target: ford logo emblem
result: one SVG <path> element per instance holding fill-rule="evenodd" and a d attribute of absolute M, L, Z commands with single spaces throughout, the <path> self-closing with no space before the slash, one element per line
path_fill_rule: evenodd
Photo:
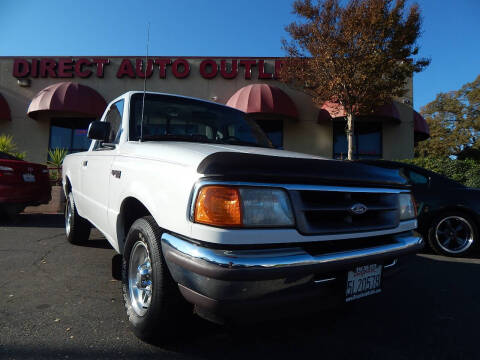
<path fill-rule="evenodd" d="M 349 211 L 353 214 L 358 215 L 364 214 L 368 209 L 364 204 L 358 203 L 350 207 Z"/>

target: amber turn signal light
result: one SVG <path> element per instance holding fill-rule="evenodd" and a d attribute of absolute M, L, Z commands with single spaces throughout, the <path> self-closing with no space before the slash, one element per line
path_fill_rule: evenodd
<path fill-rule="evenodd" d="M 242 218 L 240 196 L 238 189 L 224 186 L 205 186 L 199 191 L 195 205 L 194 220 L 199 223 L 217 226 L 226 226 L 230 227 L 242 225 Z"/>

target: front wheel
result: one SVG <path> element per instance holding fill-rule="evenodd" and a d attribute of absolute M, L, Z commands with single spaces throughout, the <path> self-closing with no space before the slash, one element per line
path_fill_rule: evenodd
<path fill-rule="evenodd" d="M 168 270 L 161 252 L 161 230 L 150 215 L 139 219 L 134 222 L 127 236 L 122 264 L 122 288 L 128 319 L 135 334 L 140 338 L 147 341 L 161 341 L 171 334 L 178 322 L 179 318 L 188 313 L 185 300 L 181 296 L 177 287 Z"/>
<path fill-rule="evenodd" d="M 478 230 L 476 224 L 470 216 L 459 212 L 447 212 L 436 217 L 429 228 L 428 237 L 429 244 L 434 251 L 439 254 L 452 257 L 457 256 L 464 256 L 470 253 L 478 244 Z"/>

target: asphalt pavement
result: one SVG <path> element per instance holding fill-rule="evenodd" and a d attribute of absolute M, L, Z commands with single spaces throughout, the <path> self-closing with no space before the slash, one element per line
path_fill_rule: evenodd
<path fill-rule="evenodd" d="M 111 278 L 111 261 L 115 252 L 98 232 L 94 231 L 89 242 L 82 246 L 72 246 L 65 240 L 62 215 L 20 215 L 16 223 L 0 223 L 0 359 L 248 359 L 312 358 L 321 359 L 479 359 L 480 353 L 478 348 L 480 315 L 480 262 L 479 257 L 466 259 L 450 259 L 425 253 L 415 256 L 404 270 L 386 283 L 382 293 L 346 306 L 297 319 L 285 319 L 231 328 L 215 325 L 195 317 L 185 323 L 185 330 L 167 345 L 155 346 L 141 342 L 130 332 L 123 305 L 120 282 Z"/>

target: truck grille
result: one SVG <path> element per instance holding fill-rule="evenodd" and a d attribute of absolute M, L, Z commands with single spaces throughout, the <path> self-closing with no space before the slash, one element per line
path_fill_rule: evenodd
<path fill-rule="evenodd" d="M 289 190 L 291 196 L 296 217 L 298 230 L 302 233 L 308 235 L 322 235 L 383 230 L 397 227 L 399 223 L 398 194 L 394 192 L 370 192 L 366 189 L 361 191 L 340 191 L 335 187 L 336 191 L 324 190 Z M 363 213 L 357 214 L 351 209 L 357 204 L 363 204 L 367 210 Z"/>

